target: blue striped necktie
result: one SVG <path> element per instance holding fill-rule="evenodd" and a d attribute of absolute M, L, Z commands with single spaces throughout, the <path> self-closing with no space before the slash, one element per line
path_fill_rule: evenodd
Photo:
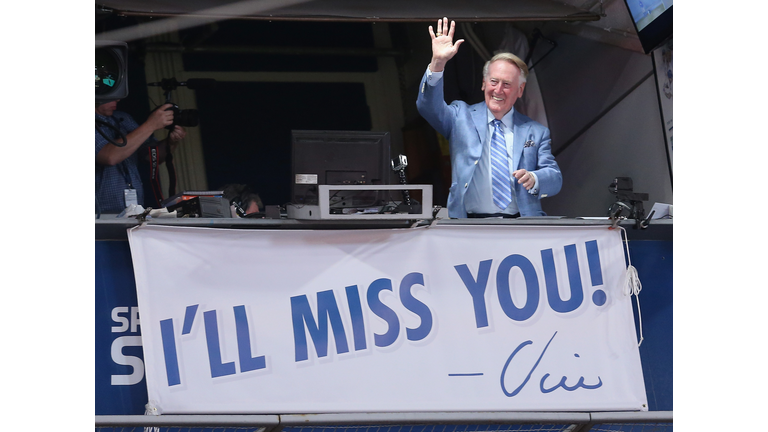
<path fill-rule="evenodd" d="M 508 156 L 504 135 L 501 129 L 501 121 L 497 119 L 493 120 L 494 129 L 491 140 L 491 163 L 493 199 L 495 205 L 501 209 L 505 209 L 512 202 Z"/>

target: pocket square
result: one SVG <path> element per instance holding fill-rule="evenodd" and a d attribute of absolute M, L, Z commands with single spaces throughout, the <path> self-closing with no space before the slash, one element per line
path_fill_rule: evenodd
<path fill-rule="evenodd" d="M 535 145 L 535 144 L 533 140 L 529 140 L 525 142 L 524 147 L 531 147 Z"/>

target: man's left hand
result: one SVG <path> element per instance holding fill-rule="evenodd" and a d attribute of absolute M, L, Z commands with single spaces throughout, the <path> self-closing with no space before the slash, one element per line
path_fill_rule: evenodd
<path fill-rule="evenodd" d="M 512 173 L 515 178 L 518 179 L 518 183 L 522 184 L 527 190 L 531 190 L 535 184 L 535 178 L 533 174 L 529 172 L 524 169 L 520 169 L 515 171 Z"/>
<path fill-rule="evenodd" d="M 175 142 L 177 142 L 181 140 L 186 136 L 186 132 L 182 126 L 176 125 L 169 135 L 170 141 Z"/>

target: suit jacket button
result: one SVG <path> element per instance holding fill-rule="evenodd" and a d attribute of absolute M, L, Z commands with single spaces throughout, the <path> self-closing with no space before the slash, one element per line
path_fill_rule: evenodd
<path fill-rule="evenodd" d="M 465 186 L 463 187 L 467 188 L 468 187 L 468 183 L 465 183 Z"/>
<path fill-rule="evenodd" d="M 476 166 L 478 164 L 478 160 L 477 159 L 474 163 Z"/>

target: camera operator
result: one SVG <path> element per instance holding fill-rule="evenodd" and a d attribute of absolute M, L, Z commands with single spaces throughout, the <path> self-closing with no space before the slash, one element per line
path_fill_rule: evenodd
<path fill-rule="evenodd" d="M 127 142 L 124 146 L 117 146 L 109 142 L 102 133 L 118 144 L 122 143 L 122 137 L 109 127 L 97 125 L 96 138 L 96 193 L 97 213 L 119 213 L 132 204 L 144 205 L 144 191 L 137 165 L 139 154 L 145 154 L 141 150 L 156 145 L 159 163 L 165 162 L 166 146 L 170 145 L 171 153 L 187 133 L 182 126 L 176 125 L 166 139 L 158 142 L 153 136 L 154 132 L 165 128 L 173 123 L 172 104 L 166 104 L 153 111 L 141 126 L 127 113 L 115 110 L 118 100 L 97 104 L 95 108 L 96 119 L 113 125 L 123 133 Z"/>

